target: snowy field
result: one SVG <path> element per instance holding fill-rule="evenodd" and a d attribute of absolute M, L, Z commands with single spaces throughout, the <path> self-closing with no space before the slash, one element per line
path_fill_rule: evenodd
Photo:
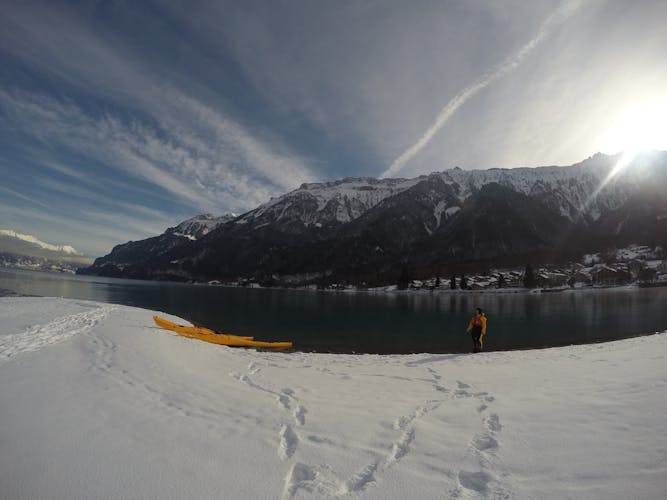
<path fill-rule="evenodd" d="M 151 310 L 63 299 L 0 297 L 0 499 L 256 499 L 305 498 L 432 499 L 436 498 L 599 499 L 665 499 L 667 490 L 667 334 L 601 344 L 529 351 L 484 353 L 476 355 L 335 355 L 237 350 L 182 338 L 153 326 Z"/>

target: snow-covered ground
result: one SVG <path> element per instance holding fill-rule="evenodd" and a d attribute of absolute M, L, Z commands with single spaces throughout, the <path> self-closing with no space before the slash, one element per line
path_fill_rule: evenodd
<path fill-rule="evenodd" d="M 456 355 L 365 356 L 259 352 L 227 348 L 178 337 L 153 327 L 151 311 L 98 303 L 51 298 L 0 297 L 0 498 L 15 499 L 323 498 L 338 497 L 386 499 L 447 498 L 660 499 L 667 491 L 667 334 L 608 343 L 543 350 Z"/>

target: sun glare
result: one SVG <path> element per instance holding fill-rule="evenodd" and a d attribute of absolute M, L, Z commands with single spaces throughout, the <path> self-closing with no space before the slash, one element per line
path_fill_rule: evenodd
<path fill-rule="evenodd" d="M 603 153 L 610 154 L 622 153 L 619 159 L 602 182 L 586 201 L 586 206 L 590 205 L 601 191 L 620 173 L 627 167 L 640 152 L 650 150 L 667 150 L 667 97 L 639 103 L 626 107 L 611 124 L 600 141 L 598 150 Z"/>
<path fill-rule="evenodd" d="M 599 151 L 608 154 L 622 152 L 634 155 L 640 151 L 649 150 L 667 150 L 667 97 L 659 99 L 637 103 L 627 107 L 620 113 L 600 140 Z"/>

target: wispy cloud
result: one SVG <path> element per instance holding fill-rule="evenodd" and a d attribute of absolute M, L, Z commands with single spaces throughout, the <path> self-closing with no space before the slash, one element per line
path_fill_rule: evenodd
<path fill-rule="evenodd" d="M 214 128 L 217 135 L 225 135 L 225 140 L 233 145 L 238 151 L 221 151 L 225 148 L 214 142 L 214 146 L 210 146 L 184 131 L 165 128 L 159 130 L 135 121 L 127 122 L 118 117 L 107 114 L 97 117 L 87 113 L 74 103 L 60 101 L 47 96 L 17 90 L 10 92 L 0 89 L 0 108 L 12 117 L 13 123 L 45 145 L 59 145 L 100 164 L 154 184 L 191 206 L 203 211 L 240 210 L 253 208 L 273 195 L 300 182 L 313 180 L 288 159 L 257 142 L 240 128 L 217 123 L 215 117 L 208 116 L 202 111 L 207 124 Z M 253 176 L 241 168 L 239 162 L 264 165 L 273 164 L 273 168 Z M 70 168 L 52 162 L 45 166 L 67 175 L 81 178 Z M 232 139 L 225 132 L 229 130 L 233 131 Z"/>
<path fill-rule="evenodd" d="M 63 198 L 76 198 L 90 202 L 94 202 L 98 203 L 108 198 L 103 194 L 70 182 L 67 182 L 41 175 L 33 177 L 33 182 L 36 187 L 43 191 L 48 191 L 52 193 L 56 193 Z"/>
<path fill-rule="evenodd" d="M 530 53 L 534 51 L 548 36 L 555 26 L 562 23 L 575 13 L 580 4 L 580 0 L 567 0 L 543 22 L 534 36 L 515 53 L 511 55 L 496 67 L 463 89 L 456 95 L 441 109 L 432 125 L 422 134 L 417 141 L 393 161 L 389 167 L 383 172 L 382 177 L 389 177 L 398 174 L 408 162 L 414 158 L 434 137 L 458 109 L 462 106 L 471 98 L 496 80 L 506 75 L 518 67 Z"/>
<path fill-rule="evenodd" d="M 46 158 L 43 153 L 28 155 L 30 162 L 43 168 L 45 173 L 59 175 L 90 188 L 98 188 L 103 185 L 107 193 L 121 193 L 140 200 L 156 200 L 163 204 L 173 200 L 170 193 L 156 193 L 154 189 L 150 189 L 148 184 L 137 183 L 133 178 L 114 175 L 114 171 L 110 169 L 104 174 L 91 172 L 87 167 L 75 167 L 60 161 L 56 161 Z M 119 203 L 119 196 L 108 197 L 96 190 L 95 196 L 97 200 L 106 199 Z M 165 212 L 161 210 L 161 214 L 167 216 Z M 137 208 L 141 205 L 133 205 Z"/>
<path fill-rule="evenodd" d="M 146 214 L 142 214 L 142 217 L 137 217 L 136 212 L 118 212 L 116 213 L 98 210 L 91 210 L 87 212 L 85 219 L 106 228 L 111 228 L 117 230 L 118 232 L 125 231 L 142 237 L 159 235 L 166 229 L 167 225 L 176 225 L 173 223 L 165 225 L 164 218 L 160 216 L 157 218 L 149 218 Z"/>
<path fill-rule="evenodd" d="M 49 205 L 40 200 L 36 199 L 35 197 L 27 196 L 21 193 L 9 188 L 0 185 L 0 193 L 3 193 L 3 195 L 27 202 L 31 204 L 35 204 L 43 207 L 48 209 Z"/>
<path fill-rule="evenodd" d="M 187 75 L 164 79 L 166 69 L 160 61 L 148 60 L 133 47 L 118 39 L 96 32 L 74 11 L 43 4 L 37 10 L 16 6 L 7 12 L 0 40 L 14 56 L 80 90 L 130 111 L 122 116 L 108 107 L 102 117 L 62 98 L 17 91 L 3 93 L 4 105 L 30 114 L 35 120 L 24 130 L 49 142 L 55 139 L 72 150 L 149 181 L 179 197 L 198 209 L 218 212 L 227 209 L 240 210 L 252 208 L 269 197 L 316 178 L 304 158 L 292 151 L 279 140 L 265 132 L 260 134 L 227 115 L 210 97 L 201 99 L 192 95 L 191 88 L 200 88 L 200 82 L 189 81 Z"/>
<path fill-rule="evenodd" d="M 61 162 L 52 160 L 45 160 L 43 159 L 39 161 L 40 166 L 44 167 L 57 173 L 83 182 L 91 182 L 91 175 L 84 171 L 78 170 Z"/>
<path fill-rule="evenodd" d="M 197 206 L 202 204 L 202 198 L 187 183 L 187 178 L 178 180 L 170 169 L 171 165 L 160 163 L 166 155 L 161 149 L 173 150 L 173 146 L 156 138 L 155 132 L 131 123 L 122 123 L 118 118 L 107 115 L 97 118 L 87 114 L 78 106 L 70 102 L 61 102 L 47 96 L 21 91 L 8 92 L 0 89 L 0 107 L 13 117 L 13 123 L 22 127 L 23 131 L 42 141 L 46 145 L 55 145 L 64 146 L 70 150 L 113 168 L 121 169 L 127 174 L 141 178 L 150 182 Z"/>
<path fill-rule="evenodd" d="M 169 226 L 175 222 L 162 214 L 153 212 L 145 207 L 136 207 L 131 204 L 120 204 L 112 210 L 92 209 L 80 210 L 75 203 L 63 203 L 53 206 L 48 210 L 37 208 L 30 204 L 6 203 L 0 201 L 0 209 L 2 225 L 19 232 L 27 232 L 47 241 L 63 245 L 71 245 L 88 255 L 95 256 L 106 254 L 116 244 L 130 240 L 136 240 L 160 234 Z"/>

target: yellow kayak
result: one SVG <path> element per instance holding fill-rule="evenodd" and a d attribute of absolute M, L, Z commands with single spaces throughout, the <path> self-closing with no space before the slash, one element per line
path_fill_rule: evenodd
<path fill-rule="evenodd" d="M 217 335 L 217 332 L 214 331 L 207 328 L 181 325 L 172 322 L 158 316 L 154 316 L 153 318 L 156 324 L 161 327 L 175 332 L 181 334 L 213 335 Z M 248 340 L 252 340 L 254 337 L 239 337 Z"/>
<path fill-rule="evenodd" d="M 227 334 L 221 334 L 206 328 L 180 325 L 154 315 L 153 319 L 158 326 L 175 332 L 184 337 L 196 339 L 216 344 L 237 347 L 250 347 L 280 350 L 287 349 L 293 346 L 291 342 L 270 342 L 256 341 L 251 337 L 239 336 Z"/>

